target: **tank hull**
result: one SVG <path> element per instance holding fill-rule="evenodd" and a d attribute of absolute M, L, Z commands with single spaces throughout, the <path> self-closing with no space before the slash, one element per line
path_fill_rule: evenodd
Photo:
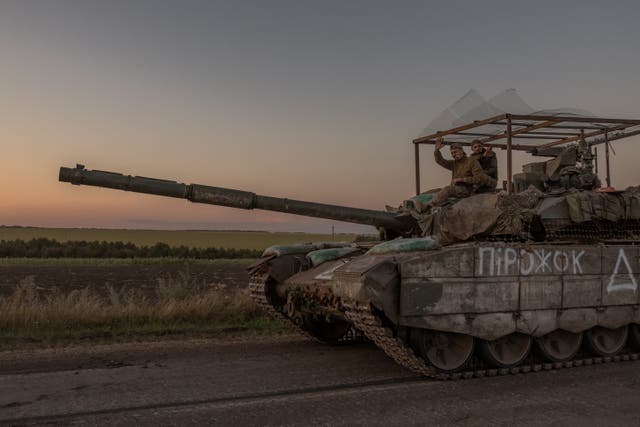
<path fill-rule="evenodd" d="M 629 346 L 633 346 L 632 337 L 640 324 L 640 248 L 634 244 L 601 244 L 597 245 L 486 243 L 458 244 L 431 251 L 388 253 L 380 255 L 366 254 L 335 259 L 294 274 L 273 286 L 280 298 L 288 301 L 287 316 L 312 316 L 341 324 L 346 321 L 356 330 L 360 330 L 397 361 L 412 370 L 436 378 L 467 369 L 472 363 L 484 369 L 524 366 L 531 361 L 545 363 L 555 358 L 569 364 L 589 354 L 587 339 L 607 343 L 614 339 L 623 340 L 623 346 L 604 348 L 604 355 L 623 354 Z M 428 354 L 434 333 L 449 339 L 463 340 L 470 357 L 458 366 L 433 366 L 435 362 L 419 353 Z M 523 355 L 520 360 L 500 359 L 500 353 L 492 359 L 491 351 L 502 348 L 498 344 L 507 346 L 507 350 Z"/>
<path fill-rule="evenodd" d="M 477 245 L 448 248 L 440 253 L 426 254 L 400 262 L 399 325 L 467 334 L 487 340 L 493 340 L 515 332 L 540 337 L 558 329 L 576 333 L 583 332 L 597 325 L 613 329 L 632 323 L 640 323 L 638 284 L 640 277 L 638 247 L 633 245 Z"/>
<path fill-rule="evenodd" d="M 493 340 L 514 332 L 541 336 L 558 329 L 574 332 L 582 332 L 597 325 L 613 329 L 629 323 L 640 323 L 640 298 L 637 285 L 640 281 L 640 247 L 633 245 L 551 245 L 462 244 L 426 253 L 392 254 L 384 256 L 363 256 L 346 260 L 333 261 L 297 274 L 287 279 L 283 288 L 296 289 L 329 288 L 333 294 L 345 300 L 373 304 L 397 325 L 469 334 L 482 339 Z"/>

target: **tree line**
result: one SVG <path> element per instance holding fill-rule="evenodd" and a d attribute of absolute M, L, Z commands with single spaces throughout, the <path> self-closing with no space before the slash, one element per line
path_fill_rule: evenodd
<path fill-rule="evenodd" d="M 11 258 L 161 258 L 165 257 L 194 259 L 239 258 L 260 258 L 262 250 L 248 249 L 238 249 L 217 247 L 203 248 L 193 248 L 185 246 L 171 246 L 160 242 L 150 246 L 139 246 L 129 242 L 85 241 L 72 241 L 60 242 L 54 239 L 38 238 L 26 241 L 21 239 L 13 240 L 0 240 L 0 257 Z"/>

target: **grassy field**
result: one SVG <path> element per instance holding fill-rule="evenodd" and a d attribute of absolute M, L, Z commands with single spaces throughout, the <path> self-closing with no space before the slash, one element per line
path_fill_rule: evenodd
<path fill-rule="evenodd" d="M 283 333 L 280 325 L 269 318 L 253 303 L 242 286 L 231 286 L 239 270 L 243 271 L 255 260 L 249 259 L 219 260 L 189 260 L 191 264 L 211 264 L 234 265 L 223 276 L 224 285 L 230 285 L 222 290 L 205 285 L 209 282 L 180 279 L 190 275 L 159 277 L 156 287 L 150 290 L 132 286 L 109 287 L 107 294 L 91 288 L 77 289 L 73 286 L 44 287 L 36 284 L 34 274 L 18 285 L 11 292 L 0 296 L 0 350 L 18 348 L 23 346 L 58 345 L 81 342 L 103 342 L 190 336 L 216 336 L 249 332 L 263 334 Z M 194 248 L 263 249 L 272 245 L 324 241 L 353 241 L 356 236 L 352 234 L 322 234 L 216 231 L 173 231 L 41 228 L 0 226 L 0 240 L 46 238 L 61 241 L 89 241 L 130 242 L 139 246 L 150 246 L 159 242 L 174 246 L 186 246 Z M 112 266 L 116 269 L 121 265 L 144 264 L 183 264 L 185 260 L 174 258 L 131 258 L 127 259 L 65 258 L 34 259 L 30 258 L 2 258 L 0 262 L 2 268 L 21 266 L 49 266 L 66 268 L 76 266 Z"/>
<path fill-rule="evenodd" d="M 205 283 L 185 277 L 175 279 L 169 278 L 159 281 L 156 290 L 156 297 L 152 299 L 147 295 L 134 288 L 118 291 L 111 287 L 105 297 L 88 288 L 69 291 L 54 290 L 44 291 L 28 280 L 19 285 L 10 296 L 0 296 L 0 351 L 16 348 L 26 345 L 53 345 L 82 342 L 161 338 L 168 336 L 214 336 L 245 331 L 261 333 L 279 333 L 282 329 L 279 323 L 267 317 L 254 303 L 244 289 L 232 294 L 209 288 Z"/>
<path fill-rule="evenodd" d="M 143 265 L 161 265 L 174 264 L 183 265 L 187 264 L 192 265 L 217 265 L 226 266 L 233 265 L 243 267 L 247 267 L 257 260 L 248 258 L 224 259 L 190 259 L 187 261 L 182 258 L 175 258 L 165 257 L 163 258 L 0 258 L 0 267 L 19 266 L 104 266 Z"/>
<path fill-rule="evenodd" d="M 0 226 L 0 240 L 29 240 L 35 238 L 47 238 L 57 240 L 61 242 L 82 240 L 87 241 L 130 242 L 139 246 L 144 245 L 149 246 L 159 242 L 168 244 L 170 246 L 186 246 L 196 248 L 219 247 L 237 249 L 263 249 L 272 245 L 298 243 L 328 241 L 351 241 L 355 239 L 355 234 L 337 234 L 332 238 L 332 234 L 317 234 L 249 231 L 187 231 L 91 229 L 56 228 L 16 227 Z"/>

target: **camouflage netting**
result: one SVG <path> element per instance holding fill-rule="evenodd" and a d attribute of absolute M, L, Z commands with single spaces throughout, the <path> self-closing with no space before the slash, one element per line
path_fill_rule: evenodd
<path fill-rule="evenodd" d="M 570 218 L 572 222 L 579 223 L 602 220 L 610 221 L 631 220 L 640 220 L 640 186 L 627 188 L 624 192 L 618 193 L 590 192 L 591 191 L 577 192 L 568 195 L 566 199 Z"/>
<path fill-rule="evenodd" d="M 418 222 L 423 236 L 433 236 L 444 245 L 468 240 L 479 237 L 485 238 L 493 236 L 509 236 L 521 239 L 544 238 L 544 232 L 546 228 L 548 238 L 566 238 L 585 239 L 585 233 L 602 233 L 602 226 L 624 233 L 629 226 L 640 222 L 640 186 L 627 188 L 624 192 L 609 192 L 569 190 L 562 194 L 566 202 L 564 219 L 541 219 L 536 209 L 544 195 L 541 191 L 532 186 L 525 191 L 510 195 L 504 192 L 496 193 L 483 193 L 460 199 L 450 199 L 446 204 L 434 206 L 430 201 L 430 194 L 422 194 L 406 201 L 398 211 L 408 213 Z M 554 221 L 560 221 L 563 233 L 555 235 Z M 600 224 L 596 229 L 593 224 Z"/>
<path fill-rule="evenodd" d="M 420 226 L 423 236 L 434 236 L 443 244 L 449 244 L 455 242 L 468 240 L 476 236 L 497 235 L 507 235 L 528 238 L 528 227 L 535 215 L 534 210 L 543 193 L 531 186 L 527 191 L 516 194 L 509 195 L 503 192 L 499 193 L 482 193 L 458 200 L 453 203 L 440 206 L 427 206 L 412 199 L 399 210 L 407 212 L 415 218 Z"/>

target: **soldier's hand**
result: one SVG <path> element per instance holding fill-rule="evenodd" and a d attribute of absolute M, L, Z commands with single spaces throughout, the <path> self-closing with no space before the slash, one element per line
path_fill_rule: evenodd
<path fill-rule="evenodd" d="M 440 137 L 436 139 L 435 144 L 435 150 L 438 151 L 444 146 L 444 142 L 442 138 L 443 137 Z"/>
<path fill-rule="evenodd" d="M 484 156 L 487 157 L 492 157 L 494 153 L 493 154 L 492 148 L 493 147 L 489 146 L 485 148 Z"/>

